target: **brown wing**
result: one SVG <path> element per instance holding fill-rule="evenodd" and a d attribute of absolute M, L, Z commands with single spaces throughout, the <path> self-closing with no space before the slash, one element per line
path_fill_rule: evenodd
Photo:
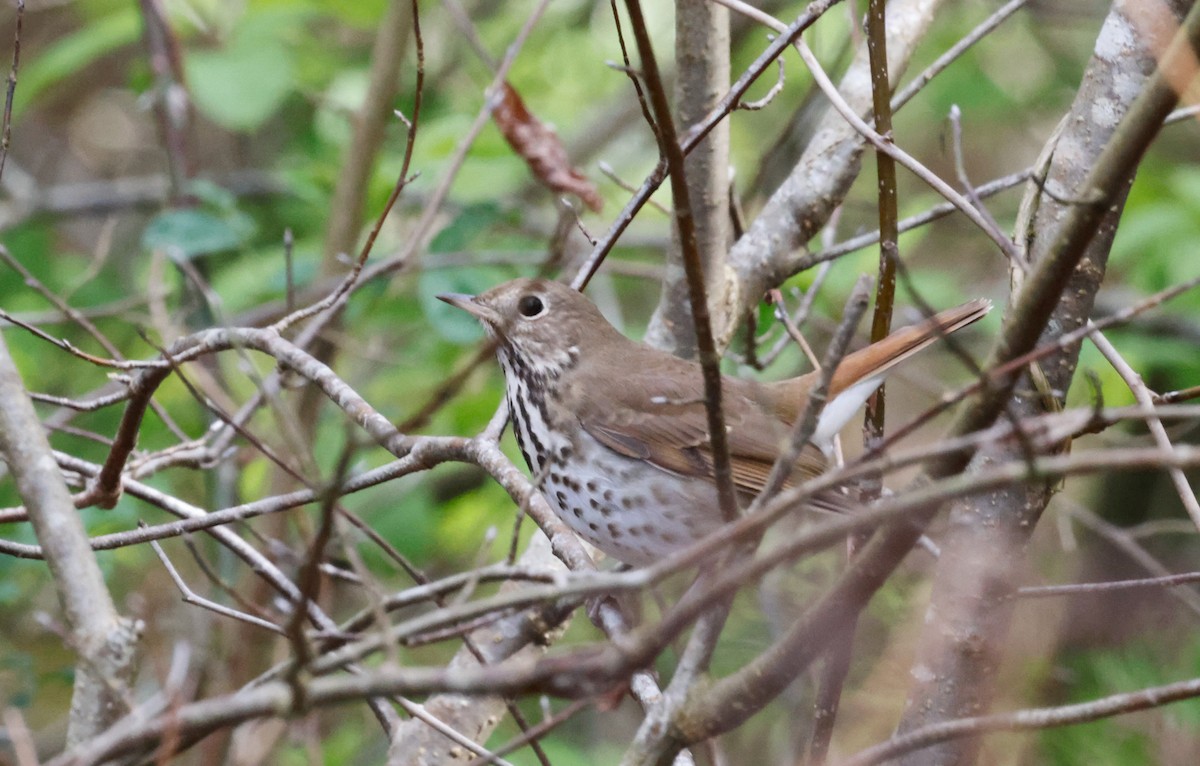
<path fill-rule="evenodd" d="M 602 383 L 578 380 L 569 399 L 583 429 L 610 449 L 680 475 L 713 478 L 714 470 L 699 366 L 660 354 L 642 354 L 638 348 L 626 361 L 628 368 Z M 756 383 L 727 378 L 723 381 L 724 410 L 728 432 L 734 483 L 740 490 L 754 495 L 763 487 L 780 450 L 790 436 L 790 427 L 766 413 Z M 792 479 L 794 483 L 819 474 L 826 469 L 826 457 L 810 444 L 799 457 Z"/>

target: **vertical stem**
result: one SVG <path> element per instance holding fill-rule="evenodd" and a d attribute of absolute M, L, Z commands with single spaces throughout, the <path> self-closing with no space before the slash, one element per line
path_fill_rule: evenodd
<path fill-rule="evenodd" d="M 666 159 L 670 175 L 674 212 L 686 275 L 697 342 L 698 354 L 703 376 L 709 436 L 714 459 L 714 471 L 722 517 L 728 521 L 734 520 L 738 512 L 733 486 L 727 435 L 721 405 L 722 399 L 720 358 L 715 346 L 689 191 L 685 175 L 684 156 L 679 144 L 674 122 L 639 0 L 626 1 L 642 64 L 642 72 L 657 125 L 661 151 Z"/>
<path fill-rule="evenodd" d="M 871 335 L 871 341 L 876 342 L 886 337 L 890 332 L 896 280 L 896 263 L 898 259 L 898 218 L 895 161 L 889 154 L 876 150 L 878 199 L 880 230 L 880 265 Z M 870 0 L 867 18 L 867 45 L 869 57 L 876 131 L 888 141 L 892 141 L 892 119 L 887 54 L 884 0 Z M 883 385 L 868 402 L 865 424 L 866 439 L 869 444 L 881 437 L 884 429 L 885 398 Z"/>
<path fill-rule="evenodd" d="M 685 133 L 704 120 L 718 105 L 730 83 L 730 43 L 729 10 L 710 0 L 676 0 L 675 101 L 679 131 Z M 708 294 L 713 294 L 714 282 L 721 278 L 731 238 L 729 159 L 729 120 L 721 120 L 686 154 L 685 167 L 700 261 Z M 660 302 L 647 330 L 645 342 L 686 357 L 694 357 L 698 348 L 689 309 L 689 289 L 682 257 L 682 246 L 676 229 L 668 255 Z M 727 323 L 718 315 L 715 320 L 718 325 Z"/>
<path fill-rule="evenodd" d="M 879 272 L 870 340 L 877 343 L 890 333 L 893 310 L 898 256 L 898 210 L 895 160 L 880 149 L 876 153 L 880 248 Z M 857 620 L 856 612 L 848 618 L 842 640 L 831 644 L 820 673 L 813 739 L 810 744 L 809 763 L 815 766 L 825 763 L 832 737 L 841 694 L 850 665 Z M 887 62 L 886 13 L 884 0 L 869 0 L 867 17 L 867 46 L 872 88 L 872 99 L 876 130 L 888 141 L 892 136 L 891 88 Z M 885 387 L 881 386 L 868 401 L 864 421 L 864 442 L 868 447 L 882 438 L 885 426 Z M 864 488 L 864 499 L 878 497 L 880 487 L 877 479 Z M 852 557 L 865 540 L 852 538 L 848 543 L 848 556 Z"/>
<path fill-rule="evenodd" d="M 12 65 L 7 80 L 7 85 L 4 106 L 2 127 L 0 127 L 0 177 L 2 177 L 11 141 L 12 108 L 16 85 L 20 59 L 20 42 L 25 5 L 24 0 L 17 0 L 16 10 Z"/>
<path fill-rule="evenodd" d="M 191 102 L 187 92 L 184 76 L 182 54 L 178 40 L 170 26 L 161 0 L 140 0 L 144 26 L 144 36 L 149 62 L 155 78 L 154 110 L 158 121 L 161 138 L 166 155 L 170 184 L 170 203 L 174 206 L 182 201 L 187 181 L 191 178 L 193 170 L 188 150 L 187 132 L 191 122 Z"/>

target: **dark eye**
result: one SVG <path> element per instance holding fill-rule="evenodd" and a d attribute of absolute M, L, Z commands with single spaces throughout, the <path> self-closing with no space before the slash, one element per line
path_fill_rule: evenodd
<path fill-rule="evenodd" d="M 518 304 L 518 310 L 522 316 L 530 318 L 535 317 L 542 313 L 544 309 L 544 305 L 542 301 L 538 296 L 530 294 L 522 297 Z"/>

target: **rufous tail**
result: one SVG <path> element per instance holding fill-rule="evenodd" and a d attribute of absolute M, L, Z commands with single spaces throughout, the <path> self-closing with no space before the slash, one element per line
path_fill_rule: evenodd
<path fill-rule="evenodd" d="M 882 340 L 845 356 L 833 376 L 827 400 L 831 401 L 858 382 L 882 375 L 931 344 L 984 317 L 992 308 L 991 300 L 975 299 L 953 308 L 945 310 L 919 323 L 895 331 Z M 810 373 L 800 377 L 774 383 L 769 386 L 780 398 L 774 403 L 777 411 L 790 422 L 798 417 L 807 400 L 808 393 L 817 380 L 817 373 Z"/>

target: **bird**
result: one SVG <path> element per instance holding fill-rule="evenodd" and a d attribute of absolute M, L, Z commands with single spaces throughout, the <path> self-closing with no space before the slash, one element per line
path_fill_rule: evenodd
<path fill-rule="evenodd" d="M 724 522 L 718 501 L 700 364 L 629 339 L 609 323 L 590 299 L 565 284 L 546 279 L 518 278 L 476 295 L 448 293 L 436 297 L 474 316 L 496 344 L 496 355 L 505 377 L 505 395 L 518 447 L 544 497 L 569 527 L 605 554 L 631 566 L 644 566 L 672 554 L 719 529 Z M 797 484 L 828 471 L 834 439 L 895 366 L 930 344 L 982 318 L 992 308 L 989 300 L 976 299 L 942 312 L 845 356 L 835 370 L 815 432 L 797 459 L 788 482 Z M 762 489 L 820 375 L 816 371 L 780 381 L 765 383 L 722 375 L 721 388 L 733 482 L 740 501 L 748 502 Z"/>

